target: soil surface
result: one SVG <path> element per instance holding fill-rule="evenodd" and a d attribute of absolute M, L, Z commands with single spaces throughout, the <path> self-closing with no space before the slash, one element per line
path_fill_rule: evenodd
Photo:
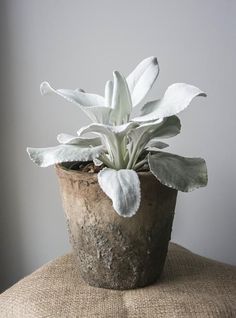
<path fill-rule="evenodd" d="M 71 162 L 66 164 L 63 164 L 66 168 L 72 170 L 76 170 L 89 173 L 97 173 L 105 167 L 103 164 L 99 166 L 97 166 L 91 161 L 87 161 L 89 162 Z"/>
<path fill-rule="evenodd" d="M 97 173 L 102 170 L 105 166 L 104 164 L 100 165 L 101 166 L 96 166 L 92 161 L 89 161 L 85 162 L 74 162 L 64 163 L 63 166 L 65 166 L 67 169 L 80 171 L 90 173 Z M 148 168 L 145 168 L 144 166 L 137 170 L 140 172 L 147 172 L 148 170 Z"/>

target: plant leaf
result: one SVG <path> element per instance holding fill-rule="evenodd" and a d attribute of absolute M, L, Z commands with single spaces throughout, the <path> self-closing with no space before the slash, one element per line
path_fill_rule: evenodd
<path fill-rule="evenodd" d="M 100 154 L 104 152 L 104 146 L 99 146 L 86 148 L 73 145 L 60 145 L 55 147 L 43 148 L 26 148 L 31 160 L 39 166 L 42 167 L 47 167 L 58 163 L 78 161 L 89 161 L 97 158 Z"/>
<path fill-rule="evenodd" d="M 106 125 L 98 123 L 93 123 L 87 126 L 82 127 L 78 132 L 78 136 L 82 136 L 83 134 L 91 132 L 92 133 L 96 133 L 100 135 L 100 134 L 108 136 L 112 134 L 113 135 L 117 135 L 120 137 L 124 137 L 132 128 L 137 127 L 138 124 L 133 122 L 131 122 L 121 125 L 114 126 L 110 125 Z"/>
<path fill-rule="evenodd" d="M 105 101 L 104 97 L 101 96 L 96 94 L 92 94 L 86 93 L 82 91 L 79 89 L 71 90 L 73 89 L 56 89 L 52 88 L 48 82 L 42 82 L 40 86 L 40 90 L 42 95 L 51 94 L 49 93 L 54 93 L 62 97 L 68 101 L 75 103 L 81 106 L 105 106 Z"/>
<path fill-rule="evenodd" d="M 158 119 L 157 121 L 149 123 L 142 124 L 138 127 L 135 129 L 131 130 L 128 134 L 129 137 L 134 147 L 139 149 L 140 151 L 142 147 L 143 148 L 150 139 L 152 135 L 158 128 L 162 126 L 163 121 L 162 119 Z"/>
<path fill-rule="evenodd" d="M 150 140 L 156 137 L 161 138 L 168 138 L 174 136 L 180 132 L 180 122 L 177 116 L 172 116 L 172 117 L 161 119 L 147 123 L 142 123 L 138 128 L 131 130 L 128 134 L 128 138 L 131 140 L 127 146 L 130 156 L 127 168 L 133 168 L 137 161 L 138 161 L 141 154 L 144 148 Z"/>
<path fill-rule="evenodd" d="M 110 116 L 112 112 L 112 109 L 104 106 L 92 106 L 88 107 L 81 107 L 81 108 L 87 115 L 92 121 L 92 122 L 106 124 L 110 124 Z"/>
<path fill-rule="evenodd" d="M 150 57 L 145 59 L 140 63 L 138 65 L 133 71 L 127 78 L 127 82 L 130 92 L 132 100 L 133 107 L 137 106 L 144 98 L 147 94 L 153 85 L 159 73 L 159 67 L 158 62 L 156 57 Z"/>
<path fill-rule="evenodd" d="M 100 166 L 104 163 L 102 161 L 96 158 L 94 158 L 93 161 L 94 165 L 96 166 Z"/>
<path fill-rule="evenodd" d="M 172 116 L 167 118 L 166 118 L 147 123 L 143 123 L 138 127 L 135 129 L 131 130 L 128 134 L 128 135 L 132 142 L 134 147 L 140 149 L 144 147 L 150 140 L 156 137 L 161 138 L 167 138 L 172 137 L 178 134 L 180 131 L 181 126 L 179 118 L 176 116 Z"/>
<path fill-rule="evenodd" d="M 158 129 L 159 130 L 154 131 L 153 135 L 152 133 L 152 138 L 156 137 L 161 138 L 170 138 L 175 136 L 179 134 L 181 130 L 181 124 L 179 118 L 176 116 L 172 116 L 170 117 L 164 118 L 162 123 Z"/>
<path fill-rule="evenodd" d="M 109 124 L 110 118 L 111 109 L 105 107 L 105 100 L 102 96 L 94 94 L 89 94 L 84 92 L 79 89 L 72 90 L 72 89 L 57 89 L 52 88 L 48 82 L 43 82 L 40 87 L 40 90 L 43 95 L 54 93 L 62 97 L 68 101 L 73 103 L 80 107 L 83 112 L 94 122 L 99 122 Z"/>
<path fill-rule="evenodd" d="M 125 163 L 124 159 L 126 151 L 126 144 L 124 143 L 124 139 L 129 130 L 137 126 L 137 123 L 130 122 L 122 125 L 114 126 L 99 124 L 91 124 L 85 127 L 83 127 L 78 131 L 78 135 L 81 136 L 84 134 L 89 132 L 97 134 L 102 138 L 104 144 L 109 155 L 109 158 L 117 169 L 121 169 L 125 167 Z"/>
<path fill-rule="evenodd" d="M 153 149 L 163 149 L 169 147 L 169 145 L 165 143 L 158 140 L 158 138 L 154 138 L 150 140 L 147 144 L 145 148 L 148 150 Z"/>
<path fill-rule="evenodd" d="M 118 125 L 122 124 L 124 121 L 128 119 L 132 109 L 132 105 L 130 93 L 126 81 L 122 75 L 117 71 L 113 71 L 114 81 L 114 86 L 113 91 L 112 102 L 111 106 L 113 110 L 111 116 L 111 120 Z"/>
<path fill-rule="evenodd" d="M 114 210 L 121 216 L 126 217 L 131 217 L 135 215 L 140 205 L 141 196 L 140 183 L 137 173 L 133 170 L 126 169 L 116 170 L 105 168 L 98 173 L 98 181 L 101 188 L 105 193 L 112 201 Z"/>
<path fill-rule="evenodd" d="M 113 82 L 111 81 L 107 81 L 105 87 L 105 106 L 107 107 L 111 107 L 112 103 L 113 89 Z"/>
<path fill-rule="evenodd" d="M 157 101 L 152 101 L 144 105 L 142 110 L 143 116 L 137 117 L 132 121 L 147 121 L 154 120 L 158 118 L 168 117 L 176 114 L 185 109 L 190 103 L 194 97 L 201 96 L 206 96 L 206 94 L 198 88 L 194 86 L 183 83 L 177 83 L 168 87 L 162 99 L 156 100 Z"/>
<path fill-rule="evenodd" d="M 206 164 L 204 160 L 200 158 L 189 158 L 183 157 L 165 152 L 160 152 L 152 155 L 148 154 L 148 159 L 150 171 L 152 172 L 161 183 L 167 186 L 184 192 L 188 192 L 200 187 L 203 187 L 207 185 L 208 178 L 207 177 L 207 169 Z"/>
<path fill-rule="evenodd" d="M 57 137 L 58 142 L 62 144 L 77 145 L 83 147 L 98 146 L 102 144 L 101 141 L 102 140 L 98 137 L 89 138 L 83 137 L 73 136 L 73 135 L 61 133 Z"/>
<path fill-rule="evenodd" d="M 156 100 L 152 101 L 151 101 L 147 103 L 141 108 L 141 112 L 142 116 L 145 115 L 146 115 L 153 112 L 156 108 L 157 107 L 155 106 L 161 102 L 161 99 Z"/>

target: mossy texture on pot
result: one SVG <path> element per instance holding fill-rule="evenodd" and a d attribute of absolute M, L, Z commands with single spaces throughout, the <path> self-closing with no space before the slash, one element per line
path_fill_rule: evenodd
<path fill-rule="evenodd" d="M 140 181 L 142 198 L 138 212 L 131 218 L 123 218 L 116 213 L 112 206 L 112 202 L 99 187 L 96 173 L 92 174 L 67 169 L 61 165 L 57 165 L 56 169 L 59 180 L 63 204 L 69 228 L 70 238 L 78 263 L 78 267 L 84 280 L 93 286 L 114 289 L 130 289 L 148 285 L 156 281 L 162 272 L 166 256 L 172 228 L 177 191 L 163 185 L 149 172 L 142 172 L 138 173 Z"/>

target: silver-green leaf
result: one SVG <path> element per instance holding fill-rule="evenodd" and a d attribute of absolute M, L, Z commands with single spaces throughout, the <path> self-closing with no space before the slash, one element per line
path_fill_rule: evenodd
<path fill-rule="evenodd" d="M 179 118 L 176 116 L 172 116 L 167 118 L 161 119 L 147 123 L 143 123 L 139 125 L 136 129 L 132 130 L 128 133 L 128 135 L 133 145 L 133 148 L 138 148 L 141 150 L 151 139 L 156 138 L 169 138 L 174 136 L 180 133 L 181 126 Z"/>
<path fill-rule="evenodd" d="M 91 147 L 87 148 L 74 145 L 59 145 L 59 146 L 44 148 L 30 148 L 32 147 L 26 148 L 31 160 L 39 166 L 42 167 L 47 167 L 59 163 L 78 161 L 89 161 L 95 158 L 99 157 L 100 154 L 104 152 L 104 147 L 102 146 Z"/>
<path fill-rule="evenodd" d="M 192 85 L 187 84 L 183 83 L 177 83 L 168 87 L 162 99 L 152 101 L 144 105 L 142 109 L 143 115 L 135 118 L 134 121 L 146 121 L 155 120 L 158 118 L 168 117 L 177 114 L 186 108 L 190 103 L 194 97 L 201 96 L 206 96 L 206 94 L 198 88 Z"/>
<path fill-rule="evenodd" d="M 105 168 L 98 173 L 98 181 L 101 188 L 105 193 L 112 201 L 114 210 L 121 216 L 126 217 L 131 217 L 135 215 L 140 205 L 141 196 L 140 183 L 137 173 L 133 170 L 126 169 L 116 170 Z"/>
<path fill-rule="evenodd" d="M 86 106 L 105 106 L 105 101 L 104 97 L 96 94 L 85 93 L 83 90 L 79 89 L 73 89 L 75 90 L 69 89 L 56 89 L 52 88 L 48 82 L 42 82 L 40 86 L 40 90 L 42 95 L 51 94 L 49 93 L 54 93 L 62 97 L 68 101 L 79 105 Z"/>
<path fill-rule="evenodd" d="M 113 89 L 113 82 L 109 80 L 109 81 L 106 82 L 105 89 L 105 106 L 107 107 L 111 107 L 112 103 Z"/>
<path fill-rule="evenodd" d="M 150 153 L 148 156 L 148 161 L 150 170 L 156 177 L 161 183 L 167 186 L 184 192 L 188 192 L 198 188 L 206 186 L 208 181 L 206 164 L 204 159 L 200 158 L 188 158 L 180 156 L 165 152 L 160 152 L 151 155 Z"/>
<path fill-rule="evenodd" d="M 114 126 L 110 125 L 106 125 L 98 123 L 93 123 L 87 126 L 82 127 L 78 132 L 78 135 L 81 136 L 86 133 L 93 133 L 101 135 L 110 136 L 116 135 L 122 138 L 129 132 L 132 128 L 137 127 L 137 123 L 131 122 L 121 125 Z"/>
<path fill-rule="evenodd" d="M 79 106 L 82 111 L 94 122 L 100 122 L 105 124 L 109 124 L 110 118 L 111 109 L 105 106 L 106 102 L 104 97 L 96 94 L 85 93 L 85 92 L 79 89 L 71 90 L 73 89 L 55 89 L 47 82 L 43 82 L 40 86 L 40 90 L 43 95 L 54 93 L 62 97 L 66 100 Z"/>
<path fill-rule="evenodd" d="M 125 79 L 118 71 L 114 71 L 113 73 L 114 79 L 114 84 L 113 91 L 112 102 L 111 106 L 113 110 L 111 114 L 111 120 L 118 125 L 120 125 L 127 122 L 129 118 L 132 109 L 132 105 L 131 98 L 129 90 L 127 83 Z"/>
<path fill-rule="evenodd" d="M 140 62 L 130 75 L 126 78 L 131 95 L 133 107 L 137 106 L 144 98 L 147 94 L 153 85 L 159 73 L 159 67 L 158 62 L 156 57 L 149 57 Z"/>
<path fill-rule="evenodd" d="M 74 136 L 69 134 L 63 133 L 62 133 L 57 136 L 57 138 L 58 142 L 62 144 L 69 145 L 77 145 L 83 147 L 98 146 L 102 144 L 101 139 L 102 138 L 97 137 L 85 138 L 87 137 L 79 136 Z"/>
<path fill-rule="evenodd" d="M 170 117 L 164 118 L 162 123 L 158 129 L 156 130 L 154 134 L 152 134 L 152 138 L 156 137 L 164 139 L 173 137 L 179 134 L 181 130 L 181 124 L 180 119 L 176 116 L 172 116 Z"/>

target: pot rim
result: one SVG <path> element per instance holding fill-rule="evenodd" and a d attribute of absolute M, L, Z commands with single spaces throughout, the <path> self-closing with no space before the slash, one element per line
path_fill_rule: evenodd
<path fill-rule="evenodd" d="M 88 177 L 97 177 L 98 173 L 96 173 L 98 172 L 90 173 L 83 171 L 70 169 L 64 166 L 63 163 L 59 163 L 54 165 L 57 171 L 62 171 L 67 174 L 72 175 L 79 175 Z M 149 169 L 148 171 L 144 171 L 136 172 L 139 176 L 153 176 L 155 179 L 155 177 L 151 172 Z"/>

